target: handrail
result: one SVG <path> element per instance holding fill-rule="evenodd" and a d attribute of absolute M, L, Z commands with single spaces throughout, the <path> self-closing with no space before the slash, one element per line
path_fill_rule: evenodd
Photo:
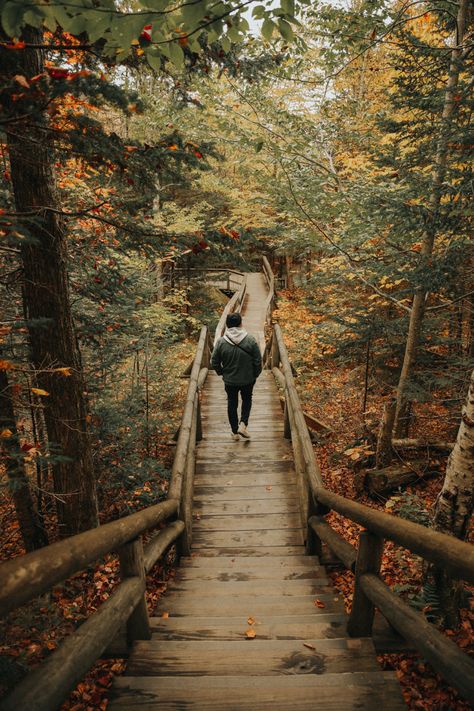
<path fill-rule="evenodd" d="M 189 551 L 192 532 L 189 498 L 192 494 L 195 456 L 195 441 L 201 430 L 199 394 L 208 371 L 211 346 L 207 328 L 202 327 L 193 364 L 185 403 L 167 500 L 122 518 L 6 562 L 0 565 L 0 614 L 5 614 L 48 590 L 106 554 L 117 553 L 120 559 L 121 581 L 105 603 L 54 651 L 41 666 L 22 680 L 2 704 L 2 710 L 25 708 L 46 711 L 56 708 L 70 690 L 104 651 L 121 625 L 127 621 L 127 640 L 148 639 L 151 634 L 145 599 L 145 574 L 174 542 L 179 541 L 181 553 Z M 164 522 L 169 523 L 143 547 L 140 535 Z"/>
<path fill-rule="evenodd" d="M 234 294 L 226 305 L 220 318 L 215 331 L 214 344 L 215 345 L 220 337 L 224 334 L 226 326 L 226 319 L 228 314 L 234 312 L 241 312 L 245 300 L 246 292 L 246 275 L 245 275 L 239 291 Z"/>
<path fill-rule="evenodd" d="M 307 529 L 306 551 L 321 555 L 322 543 L 326 544 L 355 575 L 353 602 L 348 624 L 348 633 L 352 636 L 371 636 L 375 605 L 401 635 L 415 646 L 423 656 L 454 686 L 470 701 L 474 703 L 474 661 L 390 590 L 379 577 L 384 539 L 393 541 L 448 572 L 451 577 L 474 583 L 474 547 L 468 543 L 348 499 L 325 488 L 306 425 L 282 333 L 278 324 L 274 324 L 266 349 L 266 367 L 271 369 L 278 385 L 283 389 L 285 396 L 285 420 L 284 437 L 291 437 L 304 525 Z M 360 533 L 358 550 L 336 532 L 322 516 L 331 509 L 367 529 Z M 272 280 L 265 274 L 270 288 Z M 265 273 L 269 264 L 264 265 Z"/>

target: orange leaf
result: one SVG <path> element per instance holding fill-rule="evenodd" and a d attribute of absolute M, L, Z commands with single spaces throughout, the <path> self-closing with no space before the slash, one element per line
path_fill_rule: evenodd
<path fill-rule="evenodd" d="M 23 87 L 27 89 L 30 87 L 30 86 L 25 76 L 21 75 L 15 75 L 14 80 L 18 83 Z"/>
<path fill-rule="evenodd" d="M 311 650 L 316 651 L 316 647 L 308 643 L 302 643 L 304 644 L 302 645 Z"/>
<path fill-rule="evenodd" d="M 318 599 L 316 599 L 313 604 L 319 608 L 325 608 L 325 603 Z"/>
<path fill-rule="evenodd" d="M 252 625 L 256 622 L 255 621 L 253 617 L 249 617 L 247 620 L 248 625 Z"/>
<path fill-rule="evenodd" d="M 168 619 L 169 617 L 169 612 L 163 612 L 162 614 L 162 618 L 164 619 Z"/>
<path fill-rule="evenodd" d="M 253 628 L 249 628 L 246 632 L 245 635 L 247 639 L 254 639 L 256 636 L 256 632 Z"/>
<path fill-rule="evenodd" d="M 35 387 L 31 388 L 31 392 L 39 396 L 49 396 L 50 393 L 49 392 L 44 390 L 45 389 L 37 388 L 33 388 Z"/>

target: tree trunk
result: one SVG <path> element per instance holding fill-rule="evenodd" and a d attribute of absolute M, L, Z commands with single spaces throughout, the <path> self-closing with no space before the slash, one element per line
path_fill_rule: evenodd
<path fill-rule="evenodd" d="M 432 255 L 437 229 L 437 222 L 442 193 L 442 187 L 446 170 L 449 144 L 451 132 L 452 120 L 456 107 L 455 96 L 460 74 L 463 50 L 462 45 L 465 32 L 466 21 L 469 4 L 469 0 L 460 0 L 458 8 L 457 21 L 457 29 L 455 47 L 452 51 L 443 109 L 435 159 L 431 182 L 431 191 L 428 202 L 427 221 L 423 236 L 421 251 L 421 258 L 427 266 Z M 396 424 L 402 415 L 406 396 L 407 386 L 415 364 L 422 326 L 427 290 L 420 286 L 415 290 L 410 317 L 406 348 L 397 390 L 397 403 Z"/>
<path fill-rule="evenodd" d="M 471 518 L 474 508 L 474 372 L 473 370 L 466 403 L 463 409 L 461 421 L 455 445 L 449 457 L 444 484 L 435 505 L 433 528 L 438 531 L 449 534 L 463 540 L 467 538 Z M 451 579 L 444 569 L 429 564 L 425 573 L 425 591 L 430 585 L 435 588 L 437 598 L 445 622 L 450 628 L 458 623 L 458 612 L 463 590 L 462 582 Z"/>
<path fill-rule="evenodd" d="M 392 432 L 395 415 L 396 403 L 395 399 L 391 399 L 390 401 L 385 403 L 377 441 L 376 456 L 376 467 L 380 468 L 390 463 L 393 455 L 391 440 L 392 436 Z"/>
<path fill-rule="evenodd" d="M 19 118 L 7 125 L 7 134 L 13 190 L 17 212 L 34 214 L 33 218 L 24 217 L 24 222 L 32 233 L 35 241 L 25 241 L 21 249 L 24 281 L 23 290 L 30 342 L 32 361 L 37 371 L 38 385 L 49 393 L 43 400 L 49 446 L 60 453 L 62 461 L 53 460 L 54 489 L 57 496 L 57 511 L 59 531 L 63 537 L 98 525 L 96 488 L 88 430 L 84 380 L 71 311 L 67 267 L 67 248 L 63 222 L 59 212 L 60 205 L 56 196 L 54 171 L 55 157 L 46 114 L 38 111 L 33 117 Z M 8 78 L 19 74 L 29 78 L 44 72 L 44 58 L 41 50 L 27 48 L 20 51 L 0 49 L 0 62 Z M 37 45 L 43 44 L 43 36 L 40 30 L 27 27 L 22 40 Z M 18 109 L 7 95 L 6 104 L 13 117 Z M 71 368 L 69 378 L 53 370 L 61 367 Z"/>
<path fill-rule="evenodd" d="M 20 448 L 19 443 L 11 391 L 5 369 L 0 371 L 0 432 L 3 433 L 0 440 L 6 459 L 6 469 L 9 482 L 9 487 L 13 500 L 21 534 L 27 552 L 43 547 L 48 543 L 47 536 L 37 511 L 35 507 L 24 465 L 23 454 Z"/>

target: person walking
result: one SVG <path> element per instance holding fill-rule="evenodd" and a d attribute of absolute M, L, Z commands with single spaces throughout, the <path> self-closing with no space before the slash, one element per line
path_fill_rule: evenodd
<path fill-rule="evenodd" d="M 255 338 L 242 327 L 242 319 L 240 313 L 230 313 L 226 319 L 226 329 L 223 337 L 219 338 L 212 353 L 211 366 L 218 375 L 222 375 L 227 395 L 227 409 L 229 422 L 232 430 L 231 435 L 232 439 L 237 441 L 242 437 L 246 439 L 251 439 L 247 428 L 252 404 L 252 394 L 255 383 L 262 370 L 262 360 L 259 346 Z M 239 391 L 242 399 L 240 424 L 238 414 Z"/>

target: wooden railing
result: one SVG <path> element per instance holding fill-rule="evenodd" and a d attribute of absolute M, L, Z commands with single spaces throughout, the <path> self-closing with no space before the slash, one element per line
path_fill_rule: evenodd
<path fill-rule="evenodd" d="M 224 334 L 226 326 L 226 319 L 228 314 L 234 312 L 239 312 L 242 310 L 246 294 L 246 275 L 244 275 L 239 291 L 235 293 L 226 305 L 223 311 L 215 331 L 214 345 L 220 337 Z"/>
<path fill-rule="evenodd" d="M 326 489 L 317 463 L 294 380 L 293 373 L 281 330 L 278 324 L 274 324 L 265 350 L 266 367 L 271 369 L 285 397 L 284 436 L 292 441 L 302 515 L 303 527 L 307 529 L 306 553 L 320 555 L 324 542 L 355 576 L 352 608 L 348 624 L 348 633 L 355 637 L 371 636 L 376 606 L 395 630 L 407 641 L 470 702 L 474 702 L 474 662 L 461 649 L 394 593 L 381 579 L 380 570 L 385 539 L 392 541 L 448 572 L 454 578 L 474 583 L 474 546 L 457 539 L 342 497 Z M 365 528 L 359 535 L 359 544 L 357 549 L 341 536 L 323 517 L 332 510 Z M 269 288 L 268 303 L 275 303 L 274 283 L 267 277 Z"/>
<path fill-rule="evenodd" d="M 208 283 L 213 284 L 227 291 L 236 291 L 240 289 L 245 278 L 244 273 L 230 268 L 223 268 L 175 267 L 173 274 L 178 282 L 186 277 L 197 278 L 201 281 L 205 281 Z M 210 274 L 210 279 L 206 278 Z"/>
<path fill-rule="evenodd" d="M 2 711 L 19 710 L 51 711 L 58 707 L 70 691 L 104 652 L 126 622 L 128 643 L 141 639 L 149 639 L 151 634 L 145 598 L 146 574 L 173 543 L 177 543 L 180 553 L 189 554 L 192 537 L 192 502 L 196 439 L 200 438 L 201 427 L 199 393 L 208 372 L 211 342 L 205 326 L 201 332 L 191 372 L 186 401 L 179 433 L 167 500 L 136 513 L 3 563 L 0 567 L 0 614 L 6 614 L 36 597 L 50 591 L 52 587 L 79 572 L 105 555 L 117 553 L 120 563 L 121 581 L 103 605 L 53 652 L 41 666 L 26 677 L 1 704 Z M 141 537 L 144 533 L 164 525 L 144 547 Z"/>

